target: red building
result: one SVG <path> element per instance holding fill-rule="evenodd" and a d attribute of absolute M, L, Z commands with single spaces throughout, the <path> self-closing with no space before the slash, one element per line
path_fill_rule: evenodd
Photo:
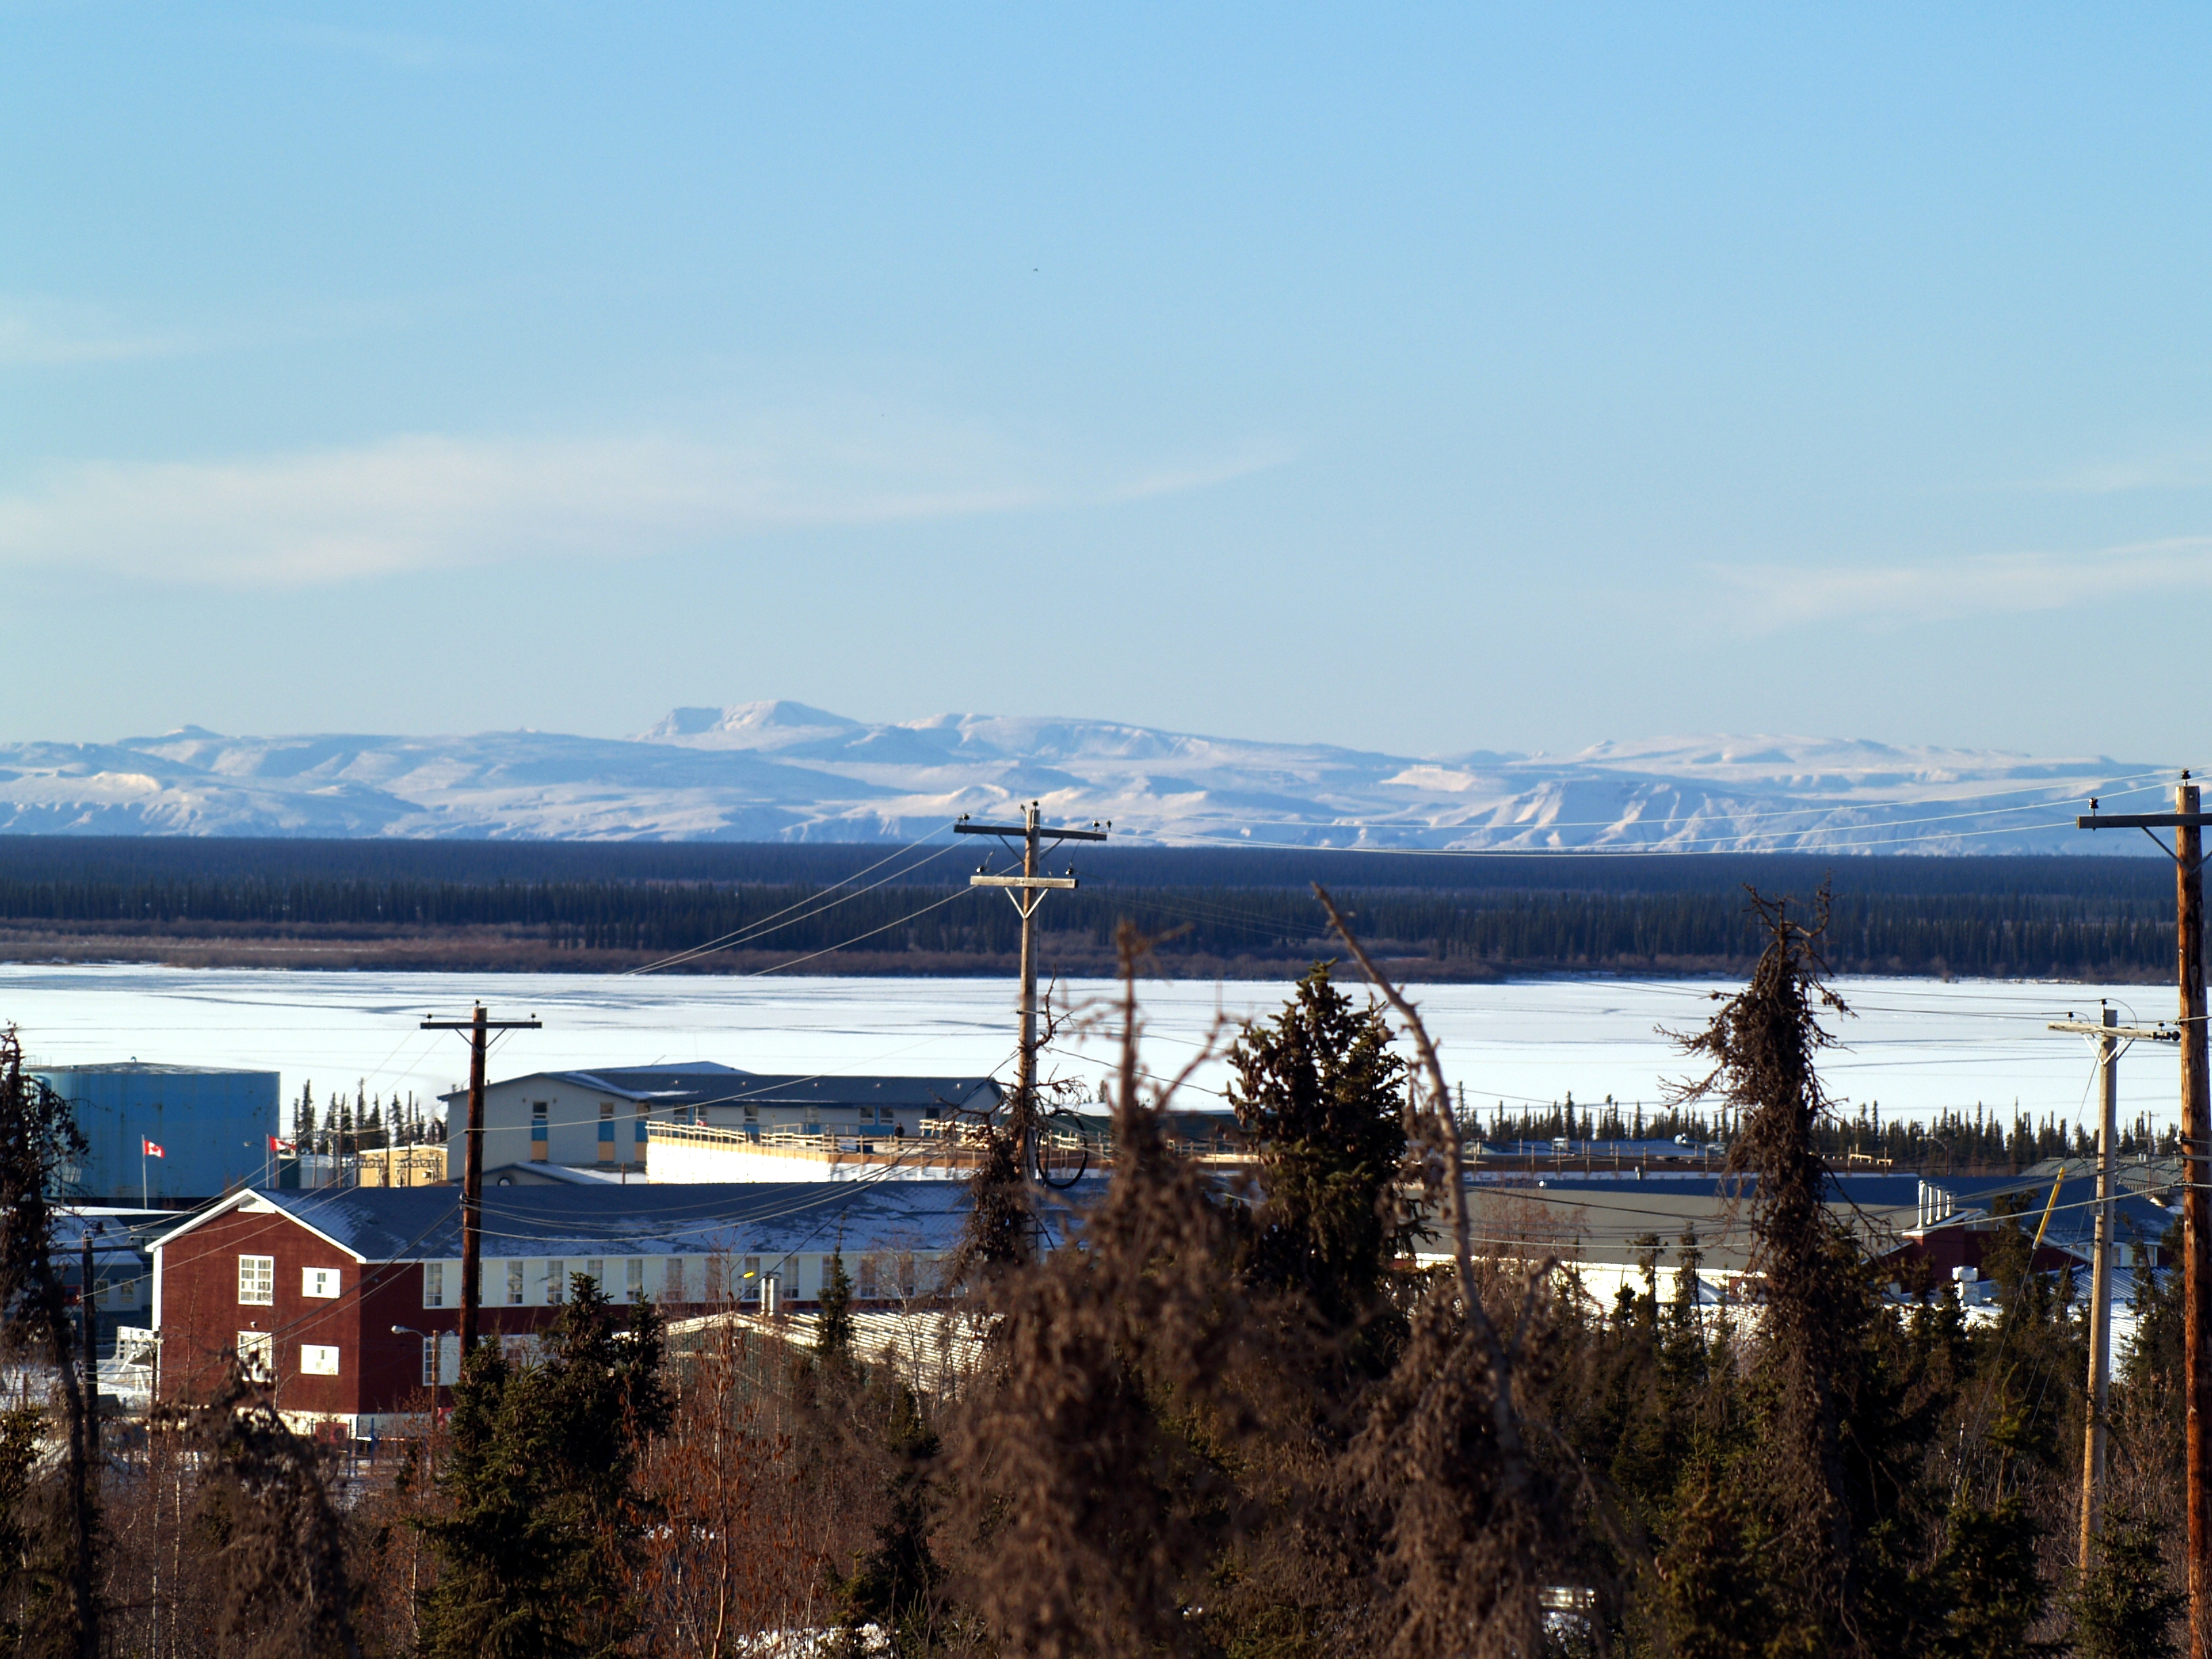
<path fill-rule="evenodd" d="M 154 1241 L 154 1321 L 160 1339 L 159 1399 L 186 1400 L 210 1388 L 237 1355 L 274 1379 L 279 1407 L 295 1425 L 335 1424 L 356 1435 L 397 1426 L 457 1376 L 460 1250 L 458 1188 L 248 1189 L 199 1212 Z M 653 1299 L 678 1317 L 757 1303 L 770 1279 L 785 1304 L 803 1308 L 817 1302 L 832 1252 L 841 1253 L 861 1303 L 891 1303 L 928 1289 L 938 1261 L 954 1249 L 964 1219 L 965 1182 L 902 1182 L 495 1188 L 486 1193 L 480 1329 L 520 1344 L 557 1317 L 574 1273 L 588 1274 L 617 1302 Z"/>

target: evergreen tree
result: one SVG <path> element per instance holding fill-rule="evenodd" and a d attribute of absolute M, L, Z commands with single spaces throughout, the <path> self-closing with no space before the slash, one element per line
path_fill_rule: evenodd
<path fill-rule="evenodd" d="M 926 1419 L 921 1400 L 901 1379 L 887 1376 L 864 1402 L 864 1408 L 885 1416 L 881 1447 L 888 1465 L 882 1486 L 883 1518 L 873 1528 L 875 1543 L 848 1577 L 832 1574 L 831 1589 L 842 1606 L 846 1653 L 854 1656 L 870 1650 L 862 1645 L 862 1627 L 872 1625 L 884 1634 L 890 1653 L 902 1659 L 936 1650 L 945 1574 L 928 1541 L 935 1511 L 929 1473 L 940 1449 L 939 1437 Z"/>
<path fill-rule="evenodd" d="M 624 1325 L 594 1279 L 573 1275 L 568 1300 L 535 1361 L 511 1361 L 494 1340 L 468 1355 L 452 1409 L 452 1447 L 439 1477 L 445 1512 L 420 1523 L 441 1559 L 441 1574 L 423 1605 L 421 1650 L 426 1659 L 556 1659 L 616 1654 L 635 1632 L 638 1612 L 634 1578 L 639 1543 L 651 1511 L 635 1480 L 642 1444 L 666 1427 L 672 1406 L 662 1376 L 663 1335 L 659 1316 L 649 1300 L 634 1306 Z"/>
<path fill-rule="evenodd" d="M 287 1659 L 301 1653 L 359 1655 L 353 1620 L 357 1595 L 349 1582 L 342 1518 L 329 1498 L 323 1451 L 285 1425 L 267 1384 L 249 1380 L 236 1364 L 210 1399 L 190 1407 L 160 1407 L 156 1426 L 176 1432 L 200 1463 L 197 1522 L 214 1550 L 216 1640 L 221 1652 L 241 1659 Z"/>
<path fill-rule="evenodd" d="M 2028 1639 L 2028 1633 L 2043 1618 L 2048 1597 L 2038 1571 L 2034 1552 L 2039 1528 L 2017 1498 L 2008 1496 L 1989 1510 L 1961 1504 L 1950 1517 L 1948 1545 L 1936 1569 L 1936 1593 L 1942 1620 L 1926 1651 L 1931 1659 L 2028 1659 L 2060 1650 Z"/>
<path fill-rule="evenodd" d="M 819 1299 L 819 1312 L 814 1341 L 814 1351 L 824 1364 L 834 1367 L 849 1367 L 854 1364 L 856 1328 L 851 1309 L 853 1286 L 843 1263 L 841 1247 L 834 1249 L 828 1268 L 828 1276 Z"/>
<path fill-rule="evenodd" d="M 2078 1584 L 2070 1601 L 2075 1649 L 2081 1659 L 2174 1659 L 2179 1650 L 2173 1627 L 2186 1608 L 2187 1596 L 2173 1584 L 2162 1560 L 2158 1529 L 2142 1514 L 2116 1507 L 2106 1515 L 2093 1566 Z"/>
<path fill-rule="evenodd" d="M 0 1358 L 47 1372 L 58 1424 L 39 1425 L 38 1439 L 59 1442 L 58 1456 L 40 1455 L 6 1527 L 21 1534 L 25 1546 L 0 1559 L 0 1623 L 21 1652 L 98 1659 L 103 1610 L 98 1588 L 104 1537 L 98 1502 L 100 1459 L 92 1380 L 81 1373 L 78 1325 L 55 1257 L 56 1200 L 88 1148 L 70 1105 L 39 1079 L 26 1073 L 15 1030 L 0 1030 Z"/>
<path fill-rule="evenodd" d="M 1407 1068 L 1377 1009 L 1359 1007 L 1334 986 L 1325 962 L 1315 963 L 1273 1020 L 1248 1024 L 1231 1052 L 1231 1103 L 1257 1154 L 1264 1200 L 1243 1251 L 1243 1273 L 1255 1288 L 1296 1293 L 1334 1331 L 1348 1331 L 1373 1316 L 1403 1232 L 1393 1209 L 1395 1187 L 1406 1146 L 1403 1100 Z"/>

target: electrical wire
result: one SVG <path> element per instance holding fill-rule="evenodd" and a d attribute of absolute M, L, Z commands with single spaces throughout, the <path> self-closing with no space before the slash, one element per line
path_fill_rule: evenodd
<path fill-rule="evenodd" d="M 714 939 L 652 963 L 626 970 L 623 977 L 641 975 L 732 948 L 773 931 L 806 920 L 895 881 L 953 851 L 960 844 L 954 841 L 905 868 L 799 915 L 790 914 L 914 851 L 920 843 L 905 844 L 879 861 L 769 916 Z M 950 829 L 957 819 L 930 831 L 921 842 Z"/>

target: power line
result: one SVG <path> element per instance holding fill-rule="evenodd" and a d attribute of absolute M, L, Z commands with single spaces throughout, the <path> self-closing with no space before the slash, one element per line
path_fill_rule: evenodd
<path fill-rule="evenodd" d="M 912 845 L 904 845 L 876 863 L 767 917 L 713 939 L 654 962 L 627 970 L 623 977 L 650 973 L 744 943 L 781 927 L 793 926 L 898 879 L 953 850 L 957 842 L 950 842 L 902 871 L 896 871 L 881 880 L 820 905 L 801 915 L 792 915 L 814 901 L 875 871 L 915 849 Z M 950 824 L 929 832 L 931 836 L 944 831 Z"/>

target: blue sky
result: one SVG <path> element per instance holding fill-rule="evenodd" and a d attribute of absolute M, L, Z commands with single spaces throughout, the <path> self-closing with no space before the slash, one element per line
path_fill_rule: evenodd
<path fill-rule="evenodd" d="M 640 730 L 671 706 L 788 696 L 869 720 L 963 709 L 1066 714 L 1409 751 L 1553 748 L 1670 732 L 1763 730 L 2212 762 L 2200 647 L 2212 596 L 2211 14 L 2160 7 L 856 8 L 723 4 L 642 8 L 8 6 L 0 77 L 0 551 L 12 661 L 0 738 L 107 738 L 195 722 L 228 731 Z"/>

